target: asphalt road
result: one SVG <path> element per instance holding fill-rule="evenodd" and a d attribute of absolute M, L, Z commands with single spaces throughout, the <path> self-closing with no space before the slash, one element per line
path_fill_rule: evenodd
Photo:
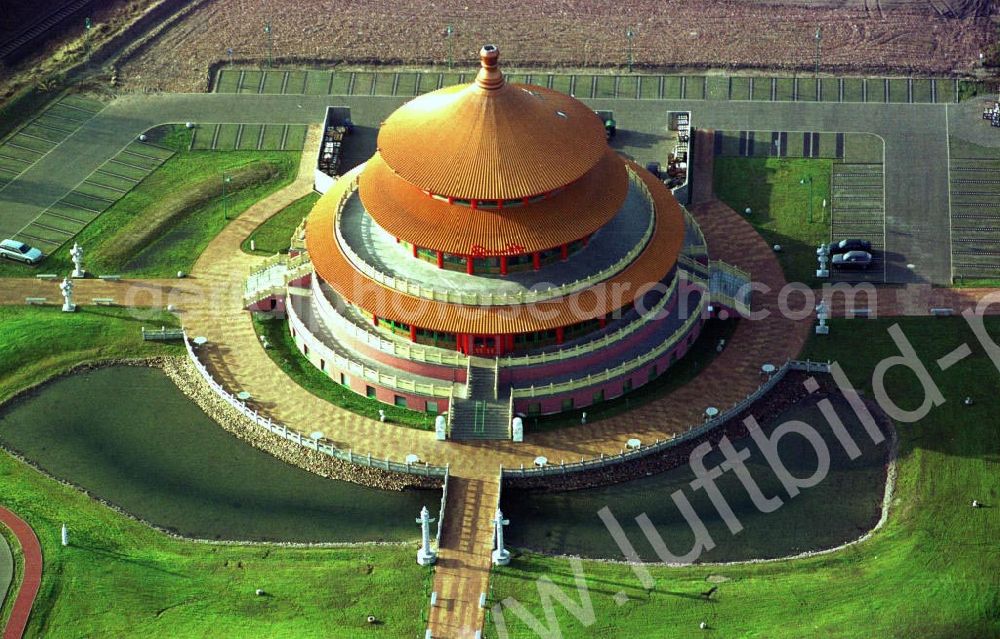
<path fill-rule="evenodd" d="M 945 105 L 703 101 L 597 100 L 585 100 L 595 108 L 613 109 L 620 128 L 628 134 L 627 149 L 640 162 L 664 159 L 661 135 L 669 109 L 691 109 L 695 128 L 875 133 L 885 140 L 886 253 L 887 281 L 897 283 L 931 282 L 937 284 L 951 283 L 947 153 L 948 111 Z M 352 152 L 360 159 L 374 151 L 374 132 L 382 121 L 407 99 L 398 97 L 199 94 L 130 95 L 116 100 L 13 182 L 0 190 L 0 236 L 11 236 L 85 179 L 91 172 L 151 126 L 170 122 L 319 123 L 328 104 L 351 106 L 353 119 L 362 130 Z M 976 105 L 959 105 L 951 119 L 976 118 Z"/>

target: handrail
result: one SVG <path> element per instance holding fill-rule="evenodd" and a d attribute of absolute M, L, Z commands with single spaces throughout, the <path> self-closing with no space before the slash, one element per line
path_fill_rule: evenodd
<path fill-rule="evenodd" d="M 381 459 L 368 454 L 364 456 L 355 455 L 351 450 L 344 451 L 329 443 L 325 438 L 315 439 L 305 436 L 300 432 L 262 415 L 257 411 L 249 408 L 246 403 L 231 394 L 215 380 L 205 365 L 201 362 L 185 332 L 183 339 L 189 359 L 212 390 L 228 404 L 256 425 L 272 433 L 302 446 L 349 463 L 363 465 L 389 471 L 421 476 L 445 477 L 449 468 L 425 464 L 417 465 L 395 462 L 388 459 Z"/>
<path fill-rule="evenodd" d="M 499 387 L 499 358 L 495 356 L 494 361 L 494 379 L 493 396 L 495 402 L 498 399 Z"/>
<path fill-rule="evenodd" d="M 382 352 L 408 360 L 458 367 L 467 363 L 468 358 L 457 351 L 438 349 L 422 348 L 398 342 L 373 333 L 357 325 L 338 311 L 323 292 L 317 277 L 313 279 L 311 286 L 318 313 L 327 323 L 331 330 L 338 329 L 350 337 Z"/>
<path fill-rule="evenodd" d="M 454 386 L 452 386 L 448 399 L 449 401 L 448 409 L 446 417 L 446 437 L 450 439 L 452 434 L 452 430 L 454 410 Z M 467 382 L 468 384 L 468 377 Z"/>
<path fill-rule="evenodd" d="M 684 323 L 681 328 L 676 331 L 662 344 L 630 361 L 624 362 L 612 369 L 607 369 L 602 373 L 588 374 L 586 378 L 574 379 L 558 383 L 551 383 L 547 386 L 537 387 L 533 385 L 529 387 L 512 389 L 512 395 L 521 398 L 532 398 L 566 392 L 588 387 L 598 382 L 607 381 L 628 373 L 658 357 L 674 346 L 679 341 L 686 336 L 691 327 L 700 319 L 704 310 L 708 303 L 708 296 L 704 295 L 700 297 L 698 305 Z"/>
<path fill-rule="evenodd" d="M 514 293 L 466 293 L 435 289 L 397 276 L 383 273 L 363 260 L 348 244 L 342 234 L 340 222 L 342 210 L 351 196 L 358 188 L 358 180 L 352 180 L 336 208 L 335 234 L 340 248 L 354 268 L 375 281 L 388 287 L 410 295 L 441 302 L 483 306 L 533 303 L 565 296 L 587 289 L 619 273 L 632 263 L 647 247 L 655 229 L 656 219 L 652 196 L 644 182 L 629 168 L 629 180 L 640 190 L 650 207 L 651 213 L 647 227 L 641 240 L 615 263 L 583 279 L 567 284 L 538 291 L 531 290 Z"/>
<path fill-rule="evenodd" d="M 509 438 L 513 439 L 513 430 L 514 408 L 514 397 L 512 392 L 509 396 L 508 417 L 507 419 L 508 433 Z"/>
<path fill-rule="evenodd" d="M 309 341 L 308 346 L 325 359 L 332 362 L 338 367 L 362 378 L 380 385 L 398 390 L 409 391 L 421 395 L 437 397 L 447 397 L 453 390 L 454 383 L 446 386 L 430 383 L 413 381 L 396 375 L 386 374 L 361 362 L 345 357 L 334 351 L 315 336 L 312 332 L 307 329 L 295 311 L 292 305 L 289 301 L 285 306 L 290 324 L 294 325 L 304 341 Z"/>
<path fill-rule="evenodd" d="M 575 357 L 598 350 L 623 339 L 646 325 L 657 317 L 672 297 L 678 285 L 678 278 L 674 276 L 668 289 L 654 307 L 636 321 L 628 324 L 615 331 L 595 340 L 567 348 L 549 352 L 544 352 L 532 355 L 508 356 L 501 358 L 504 367 L 523 366 L 552 362 Z M 707 289 L 707 281 L 695 276 L 689 281 L 703 286 Z"/>
<path fill-rule="evenodd" d="M 772 375 L 756 389 L 731 407 L 714 418 L 689 427 L 687 432 L 643 446 L 637 449 L 622 452 L 618 455 L 610 456 L 602 455 L 597 458 L 553 466 L 534 468 L 506 469 L 502 471 L 504 477 L 529 477 L 571 473 L 601 468 L 644 457 L 664 450 L 699 437 L 736 416 L 774 387 L 785 375 L 790 370 L 799 370 L 810 372 L 830 373 L 831 363 L 788 360 Z"/>
<path fill-rule="evenodd" d="M 443 478 L 441 503 L 437 525 L 436 543 L 439 550 L 444 527 L 448 489 L 448 486 L 450 474 L 450 465 L 446 464 Z"/>

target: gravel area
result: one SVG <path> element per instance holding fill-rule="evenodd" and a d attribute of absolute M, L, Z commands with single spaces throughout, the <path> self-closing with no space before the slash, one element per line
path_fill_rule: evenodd
<path fill-rule="evenodd" d="M 321 67 L 339 63 L 427 65 L 447 63 L 451 47 L 453 58 L 464 66 L 474 63 L 479 46 L 490 41 L 500 46 L 506 67 L 552 68 L 623 67 L 627 59 L 626 29 L 632 27 L 634 60 L 639 69 L 713 68 L 812 69 L 815 62 L 815 32 L 822 30 L 821 53 L 823 70 L 941 74 L 973 71 L 980 50 L 996 40 L 996 28 L 989 17 L 975 17 L 989 11 L 990 5 L 971 3 L 956 13 L 944 13 L 932 2 L 822 2 L 776 6 L 767 1 L 705 0 L 698 2 L 663 2 L 659 0 L 623 0 L 610 11 L 607 4 L 596 0 L 513 0 L 501 4 L 449 0 L 340 0 L 271 0 L 216 0 L 200 8 L 160 36 L 143 53 L 123 66 L 119 79 L 132 90 L 206 91 L 210 66 L 227 60 L 226 50 L 232 47 L 234 62 L 263 63 L 269 56 L 269 39 L 262 25 L 271 22 L 270 49 L 276 63 Z M 449 23 L 455 29 L 450 46 L 444 32 Z"/>

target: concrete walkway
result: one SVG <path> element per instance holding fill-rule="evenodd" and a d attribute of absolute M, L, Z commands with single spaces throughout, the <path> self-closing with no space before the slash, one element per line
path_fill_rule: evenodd
<path fill-rule="evenodd" d="M 32 606 L 40 586 L 43 562 L 40 545 L 35 533 L 27 523 L 6 508 L 0 507 L 0 523 L 8 528 L 16 537 L 22 549 L 24 573 L 21 578 L 20 585 L 2 639 L 21 639 L 29 618 Z"/>

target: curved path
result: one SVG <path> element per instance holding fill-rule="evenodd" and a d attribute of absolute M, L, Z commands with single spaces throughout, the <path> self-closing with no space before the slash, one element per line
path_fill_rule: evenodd
<path fill-rule="evenodd" d="M 22 637 L 30 615 L 31 609 L 40 586 L 42 570 L 42 556 L 40 544 L 34 532 L 28 524 L 6 508 L 0 507 L 0 522 L 13 532 L 22 548 L 23 556 L 24 573 L 20 581 L 20 586 L 3 635 L 3 639 L 18 639 Z"/>

